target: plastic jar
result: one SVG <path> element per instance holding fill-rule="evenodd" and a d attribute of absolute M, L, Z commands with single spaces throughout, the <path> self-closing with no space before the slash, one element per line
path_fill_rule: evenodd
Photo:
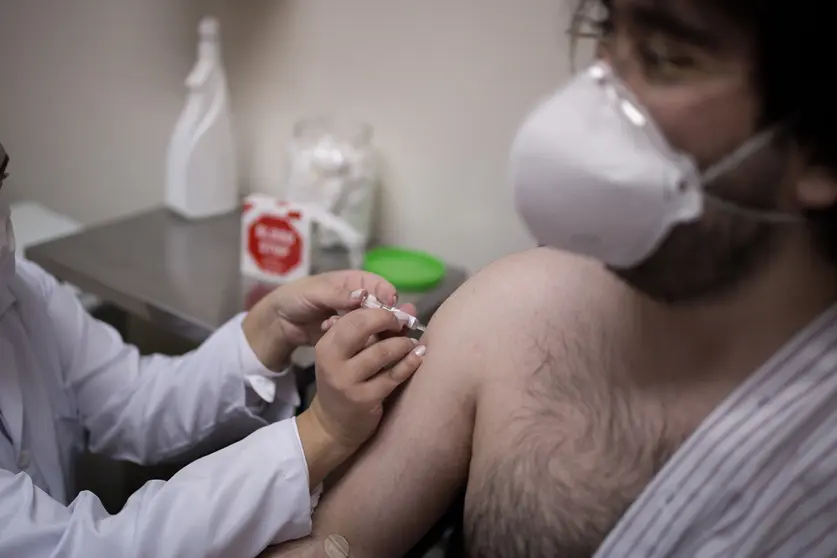
<path fill-rule="evenodd" d="M 347 222 L 360 233 L 367 245 L 374 231 L 373 223 L 379 178 L 377 156 L 372 144 L 373 129 L 369 124 L 325 116 L 303 119 L 294 126 L 292 139 L 288 149 L 288 167 L 286 179 L 286 199 L 293 202 L 316 203 Z M 329 248 L 340 244 L 339 240 L 326 230 L 320 236 L 320 245 Z"/>

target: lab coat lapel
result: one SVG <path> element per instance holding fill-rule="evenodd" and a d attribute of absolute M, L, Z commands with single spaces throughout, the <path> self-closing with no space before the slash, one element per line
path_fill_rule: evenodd
<path fill-rule="evenodd" d="M 15 338 L 19 329 L 12 322 L 18 318 L 14 311 L 15 297 L 7 287 L 0 292 L 0 411 L 2 411 L 4 425 L 16 451 L 20 451 L 23 431 L 23 398 L 20 373 L 21 362 L 15 352 L 15 345 L 26 340 Z"/>
<path fill-rule="evenodd" d="M 20 337 L 17 369 L 21 379 L 22 402 L 30 409 L 23 432 L 24 438 L 23 447 L 33 452 L 39 469 L 48 473 L 43 475 L 50 495 L 63 502 L 66 480 L 54 422 L 57 418 L 48 390 L 62 385 L 58 359 L 54 350 L 56 340 L 50 335 L 51 325 L 41 299 L 37 297 L 18 276 L 11 283 L 11 289 L 17 300 L 19 323 L 9 324 L 9 329 L 14 329 Z"/>

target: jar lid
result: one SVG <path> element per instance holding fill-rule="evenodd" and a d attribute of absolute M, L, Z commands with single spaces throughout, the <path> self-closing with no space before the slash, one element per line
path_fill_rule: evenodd
<path fill-rule="evenodd" d="M 365 256 L 364 270 L 377 274 L 389 281 L 397 290 L 405 292 L 422 292 L 431 290 L 439 284 L 445 276 L 446 270 L 443 262 L 427 253 L 398 247 L 378 247 L 367 252 Z"/>

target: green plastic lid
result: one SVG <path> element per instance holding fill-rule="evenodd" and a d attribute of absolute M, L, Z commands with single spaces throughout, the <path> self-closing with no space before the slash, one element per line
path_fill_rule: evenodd
<path fill-rule="evenodd" d="M 393 284 L 398 291 L 411 292 L 421 292 L 430 290 L 437 286 L 444 277 L 446 272 L 444 263 L 438 259 L 424 252 L 394 247 L 380 247 L 368 251 L 365 256 L 364 269 L 381 276 Z"/>

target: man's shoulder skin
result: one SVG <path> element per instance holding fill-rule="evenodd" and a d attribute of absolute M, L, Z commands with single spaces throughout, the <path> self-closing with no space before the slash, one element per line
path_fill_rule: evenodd
<path fill-rule="evenodd" d="M 489 265 L 464 284 L 443 306 L 440 319 L 458 325 L 465 321 L 480 322 L 481 328 L 504 332 L 511 331 L 531 334 L 555 328 L 563 328 L 563 323 L 576 318 L 583 319 L 604 318 L 615 304 L 625 304 L 632 295 L 601 263 L 550 248 L 538 248 L 508 256 Z M 496 334 L 491 336 L 506 345 L 514 345 Z M 459 320 L 446 315 L 454 312 L 461 314 Z M 445 322 L 444 329 L 453 327 Z"/>

